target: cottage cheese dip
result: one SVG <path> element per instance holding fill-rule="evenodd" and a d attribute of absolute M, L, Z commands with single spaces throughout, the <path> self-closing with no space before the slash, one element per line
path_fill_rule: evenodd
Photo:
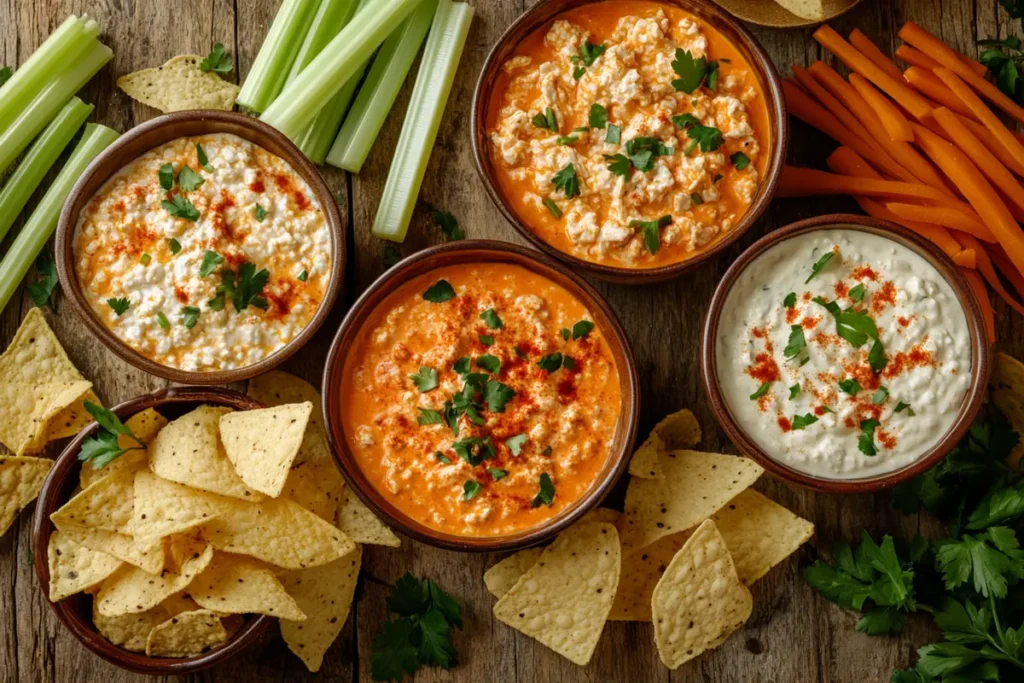
<path fill-rule="evenodd" d="M 81 213 L 74 238 L 75 269 L 84 294 L 96 317 L 119 338 L 145 357 L 168 367 L 203 372 L 236 369 L 254 364 L 291 342 L 314 317 L 328 288 L 332 264 L 331 238 L 325 214 L 307 183 L 288 163 L 251 142 L 227 133 L 179 138 L 152 149 L 125 166 L 98 190 Z"/>
<path fill-rule="evenodd" d="M 745 267 L 725 299 L 715 340 L 719 382 L 731 414 L 748 436 L 777 461 L 797 471 L 829 479 L 855 479 L 875 477 L 908 466 L 939 442 L 955 421 L 971 381 L 971 341 L 965 313 L 947 280 L 920 255 L 893 240 L 852 228 L 834 228 L 797 235 L 773 246 Z"/>

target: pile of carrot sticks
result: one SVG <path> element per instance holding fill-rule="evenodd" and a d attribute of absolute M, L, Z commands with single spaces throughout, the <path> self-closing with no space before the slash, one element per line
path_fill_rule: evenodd
<path fill-rule="evenodd" d="M 982 304 L 990 338 L 994 339 L 994 313 L 985 283 L 1019 313 L 1024 314 L 1024 233 L 1019 222 L 1024 221 L 1024 137 L 1007 127 L 988 104 L 1017 122 L 1024 123 L 1024 110 L 985 78 L 986 67 L 955 50 L 911 21 L 898 32 L 903 42 L 894 56 L 909 66 L 903 71 L 859 30 L 852 31 L 848 41 L 827 25 L 816 30 L 813 37 L 851 71 L 847 79 L 821 60 L 806 68 L 793 66 L 793 76 L 782 84 L 789 112 L 840 143 L 826 161 L 832 173 L 789 165 L 783 170 L 778 197 L 833 194 L 853 195 L 867 214 L 905 226 L 939 246 L 957 264 Z"/>

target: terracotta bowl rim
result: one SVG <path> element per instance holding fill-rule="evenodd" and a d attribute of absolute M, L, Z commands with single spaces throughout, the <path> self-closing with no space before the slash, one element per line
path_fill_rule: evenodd
<path fill-rule="evenodd" d="M 271 126 L 243 114 L 212 110 L 189 110 L 166 114 L 147 121 L 126 132 L 92 161 L 74 186 L 63 205 L 56 230 L 55 257 L 60 282 L 70 306 L 93 335 L 105 346 L 124 361 L 148 373 L 180 384 L 201 385 L 223 384 L 252 378 L 276 367 L 303 347 L 324 323 L 335 303 L 343 286 L 347 254 L 346 228 L 330 189 L 319 172 L 292 141 Z M 332 264 L 329 283 L 316 314 L 295 338 L 272 354 L 255 363 L 241 368 L 204 372 L 183 370 L 160 364 L 144 356 L 119 338 L 96 318 L 84 296 L 74 268 L 74 239 L 80 208 L 110 177 L 146 151 L 135 153 L 129 149 L 137 139 L 160 129 L 195 123 L 206 124 L 203 131 L 171 135 L 147 150 L 181 137 L 224 132 L 238 134 L 226 127 L 238 127 L 252 134 L 244 138 L 266 149 L 268 142 L 280 150 L 280 155 L 311 188 L 323 210 L 331 238 Z M 95 188 L 85 197 L 86 191 L 95 184 Z"/>
<path fill-rule="evenodd" d="M 57 458 L 40 491 L 33 517 L 31 544 L 34 559 L 33 566 L 44 599 L 66 630 L 70 631 L 87 649 L 103 659 L 121 668 L 135 673 L 155 675 L 182 675 L 206 669 L 230 659 L 254 643 L 272 624 L 274 617 L 253 614 L 229 642 L 221 647 L 197 656 L 185 658 L 160 658 L 126 650 L 106 640 L 92 624 L 91 614 L 85 616 L 79 608 L 80 602 L 73 596 L 54 603 L 49 598 L 48 543 L 55 528 L 48 517 L 66 501 L 65 492 L 74 487 L 69 481 L 82 467 L 77 457 L 83 441 L 98 431 L 99 425 L 92 422 L 71 441 Z M 176 404 L 212 404 L 228 406 L 240 410 L 251 410 L 265 407 L 263 403 L 234 390 L 209 386 L 198 387 L 170 387 L 130 399 L 110 409 L 123 420 L 147 408 Z"/>
<path fill-rule="evenodd" d="M 403 534 L 428 545 L 463 552 L 493 552 L 517 550 L 549 540 L 600 504 L 626 470 L 633 450 L 639 418 L 640 398 L 639 378 L 631 344 L 613 309 L 592 286 L 561 263 L 522 246 L 491 240 L 464 240 L 431 247 L 404 259 L 380 276 L 358 299 L 347 314 L 332 343 L 328 356 L 321 387 L 323 417 L 332 453 L 349 486 L 372 511 L 388 525 Z M 383 495 L 377 493 L 355 463 L 340 421 L 341 399 L 335 389 L 343 374 L 345 359 L 341 357 L 346 336 L 356 337 L 369 312 L 367 307 L 392 289 L 395 283 L 430 271 L 438 255 L 459 254 L 458 263 L 476 263 L 494 261 L 512 263 L 550 278 L 544 270 L 552 271 L 564 279 L 556 282 L 585 304 L 596 319 L 604 318 L 602 330 L 614 356 L 622 358 L 625 366 L 618 368 L 622 402 L 617 435 L 621 432 L 620 446 L 607 455 L 611 463 L 586 493 L 557 517 L 512 535 L 489 537 L 461 536 L 413 526 L 407 522 L 408 516 L 391 506 L 386 507 L 378 501 Z"/>
<path fill-rule="evenodd" d="M 689 259 L 652 268 L 636 269 L 592 262 L 560 250 L 539 237 L 517 215 L 505 199 L 494 177 L 495 170 L 487 153 L 486 115 L 491 83 L 500 68 L 498 59 L 512 43 L 518 44 L 537 22 L 537 18 L 551 13 L 552 17 L 575 6 L 604 2 L 609 0 L 542 0 L 518 17 L 503 33 L 490 50 L 478 77 L 472 100 L 470 125 L 472 145 L 476 169 L 493 204 L 520 235 L 546 254 L 572 267 L 603 280 L 632 285 L 652 284 L 674 278 L 705 264 L 726 250 L 748 231 L 766 211 L 777 189 L 785 161 L 789 138 L 789 121 L 779 73 L 770 57 L 750 30 L 718 5 L 707 0 L 651 0 L 658 3 L 677 6 L 692 13 L 695 8 L 721 31 L 737 38 L 736 46 L 748 52 L 752 69 L 762 77 L 768 110 L 770 134 L 774 142 L 771 149 L 765 173 L 753 202 L 734 228 L 710 248 Z"/>
<path fill-rule="evenodd" d="M 980 306 L 972 290 L 951 259 L 934 245 L 904 227 L 872 217 L 850 214 L 835 213 L 822 215 L 792 223 L 766 235 L 745 250 L 726 272 L 715 292 L 706 317 L 701 346 L 701 366 L 703 383 L 713 411 L 720 424 L 741 453 L 753 459 L 774 475 L 804 488 L 827 493 L 868 493 L 896 486 L 926 471 L 943 459 L 966 434 L 984 402 L 991 365 L 991 351 Z M 895 471 L 858 479 L 834 479 L 817 476 L 790 468 L 772 457 L 752 439 L 733 417 L 719 384 L 714 340 L 727 296 L 743 270 L 772 246 L 795 236 L 833 228 L 858 230 L 890 239 L 912 250 L 934 266 L 955 292 L 964 311 L 970 334 L 972 358 L 971 383 L 956 418 L 942 439 L 915 461 Z"/>

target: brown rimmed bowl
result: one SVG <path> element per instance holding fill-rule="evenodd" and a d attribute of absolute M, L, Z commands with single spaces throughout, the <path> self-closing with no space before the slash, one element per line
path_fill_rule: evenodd
<path fill-rule="evenodd" d="M 241 114 L 209 110 L 192 110 L 172 113 L 155 118 L 128 131 L 96 158 L 76 183 L 63 206 L 56 231 L 55 258 L 61 285 L 73 310 L 102 344 L 126 362 L 148 373 L 177 383 L 199 385 L 222 384 L 248 379 L 271 370 L 299 350 L 323 324 L 341 291 L 346 260 L 346 238 L 344 225 L 331 191 L 316 168 L 288 138 L 267 124 Z M 74 235 L 80 213 L 102 185 L 122 168 L 153 148 L 177 138 L 216 133 L 234 134 L 259 146 L 285 160 L 311 188 L 324 213 L 331 236 L 332 266 L 329 283 L 316 314 L 299 334 L 286 345 L 254 364 L 236 369 L 205 372 L 183 370 L 160 364 L 144 356 L 119 338 L 96 317 L 84 295 L 76 274 L 74 251 Z"/>
<path fill-rule="evenodd" d="M 377 279 L 354 305 L 341 325 L 329 352 L 322 384 L 323 414 L 331 449 L 347 482 L 365 504 L 391 527 L 416 540 L 434 546 L 457 551 L 476 552 L 510 551 L 541 543 L 555 536 L 601 502 L 627 468 L 636 434 L 640 405 L 639 381 L 631 344 L 612 309 L 591 285 L 563 265 L 532 250 L 508 243 L 486 240 L 466 240 L 432 247 L 405 259 Z M 520 266 L 544 277 L 562 287 L 587 307 L 597 326 L 604 335 L 616 364 L 621 390 L 621 410 L 614 438 L 604 467 L 584 495 L 556 516 L 537 526 L 508 535 L 474 537 L 447 533 L 430 527 L 402 511 L 366 477 L 352 452 L 341 418 L 344 405 L 340 396 L 346 361 L 355 342 L 363 332 L 368 318 L 396 288 L 416 277 L 442 267 L 477 263 L 506 263 Z"/>
<path fill-rule="evenodd" d="M 519 234 L 543 252 L 570 265 L 574 270 L 586 272 L 604 280 L 625 284 L 651 284 L 674 278 L 709 261 L 741 237 L 764 213 L 775 193 L 785 161 L 789 135 L 788 117 L 779 75 L 771 59 L 754 36 L 741 22 L 710 0 L 655 0 L 661 4 L 675 6 L 697 16 L 722 33 L 746 58 L 758 79 L 768 110 L 770 143 L 767 164 L 757 192 L 747 211 L 730 232 L 707 249 L 686 260 L 651 268 L 632 268 L 596 263 L 565 252 L 543 240 L 518 216 L 506 197 L 496 178 L 497 171 L 492 159 L 487 128 L 492 112 L 489 104 L 504 63 L 515 54 L 522 42 L 535 31 L 556 19 L 559 14 L 581 6 L 614 0 L 542 0 L 522 15 L 503 33 L 489 53 L 475 87 L 471 116 L 472 143 L 477 170 L 492 201 Z"/>
<path fill-rule="evenodd" d="M 966 434 L 984 402 L 991 365 L 991 351 L 980 306 L 972 290 L 949 257 L 934 245 L 902 226 L 870 217 L 846 214 L 828 214 L 800 221 L 781 228 L 763 237 L 742 253 L 725 274 L 712 299 L 703 332 L 701 355 L 703 380 L 713 411 L 722 427 L 741 453 L 755 460 L 771 473 L 798 486 L 826 493 L 869 493 L 898 485 L 929 469 L 945 457 Z M 715 343 L 721 317 L 728 294 L 745 268 L 772 247 L 788 239 L 825 229 L 855 230 L 887 238 L 915 252 L 938 270 L 954 291 L 967 319 L 971 344 L 971 383 L 955 420 L 941 440 L 912 463 L 900 469 L 875 476 L 856 479 L 837 479 L 815 476 L 789 467 L 769 455 L 746 432 L 733 416 L 719 383 Z"/>
<path fill-rule="evenodd" d="M 203 670 L 230 659 L 255 642 L 275 619 L 267 616 L 250 615 L 245 623 L 227 643 L 200 655 L 186 658 L 165 658 L 151 657 L 116 646 L 99 633 L 92 621 L 92 598 L 82 592 L 55 603 L 49 600 L 48 543 L 54 529 L 49 516 L 67 502 L 78 484 L 81 464 L 78 458 L 82 443 L 98 431 L 99 426 L 94 422 L 74 438 L 59 456 L 44 483 L 36 503 L 31 539 L 35 573 L 45 600 L 63 625 L 88 649 L 105 660 L 121 668 L 135 673 L 153 675 L 183 675 Z M 123 421 L 144 410 L 153 408 L 169 419 L 174 419 L 203 404 L 231 407 L 236 410 L 250 410 L 266 407 L 262 403 L 235 391 L 212 387 L 174 387 L 137 397 L 110 409 Z"/>

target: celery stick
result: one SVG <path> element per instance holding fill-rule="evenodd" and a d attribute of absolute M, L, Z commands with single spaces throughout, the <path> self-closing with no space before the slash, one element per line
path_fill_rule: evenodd
<path fill-rule="evenodd" d="M 0 174 L 4 171 L 56 114 L 60 109 L 112 56 L 112 52 L 105 46 L 93 40 L 92 48 L 75 62 L 64 69 L 40 91 L 26 108 L 20 112 L 6 129 L 0 127 Z"/>
<path fill-rule="evenodd" d="M 318 112 L 344 85 L 352 76 L 358 66 L 370 58 L 373 52 L 402 20 L 418 5 L 421 0 L 376 0 L 361 10 L 284 90 L 278 98 L 263 113 L 262 120 L 292 139 L 297 138 Z"/>
<path fill-rule="evenodd" d="M 454 3 L 450 0 L 440 0 L 426 45 L 409 106 L 372 230 L 373 236 L 398 242 L 403 242 L 410 221 L 466 40 L 473 14 L 473 8 L 464 3 Z"/>
<path fill-rule="evenodd" d="M 332 143 L 355 95 L 363 74 L 368 66 L 368 62 L 361 65 L 337 94 L 336 93 L 317 114 L 296 143 L 304 154 L 317 165 L 323 165 Z"/>
<path fill-rule="evenodd" d="M 74 96 L 34 142 L 21 162 L 0 193 L 0 241 L 4 237 L 47 172 L 93 110 L 93 106 L 86 103 Z"/>
<path fill-rule="evenodd" d="M 399 28 L 386 39 L 376 57 L 364 83 L 327 157 L 327 163 L 355 173 L 359 173 L 403 85 L 429 29 L 437 7 L 437 0 L 424 0 L 402 24 Z"/>
<path fill-rule="evenodd" d="M 259 112 L 265 111 L 282 90 L 294 60 L 313 17 L 319 0 L 283 0 L 276 16 L 236 99 L 238 104 L 252 111 Z"/>
<path fill-rule="evenodd" d="M 29 57 L 0 89 L 0 130 L 4 130 L 33 99 L 37 93 L 58 74 L 72 65 L 95 43 L 99 28 L 95 21 L 70 15 Z"/>
<path fill-rule="evenodd" d="M 74 185 L 94 158 L 118 138 L 117 132 L 99 124 L 87 124 L 82 136 L 71 155 L 0 262 L 0 311 L 5 307 L 55 228 L 64 202 Z"/>
<path fill-rule="evenodd" d="M 322 50 L 352 18 L 360 4 L 357 0 L 322 0 L 293 63 L 286 82 L 293 80 Z"/>

